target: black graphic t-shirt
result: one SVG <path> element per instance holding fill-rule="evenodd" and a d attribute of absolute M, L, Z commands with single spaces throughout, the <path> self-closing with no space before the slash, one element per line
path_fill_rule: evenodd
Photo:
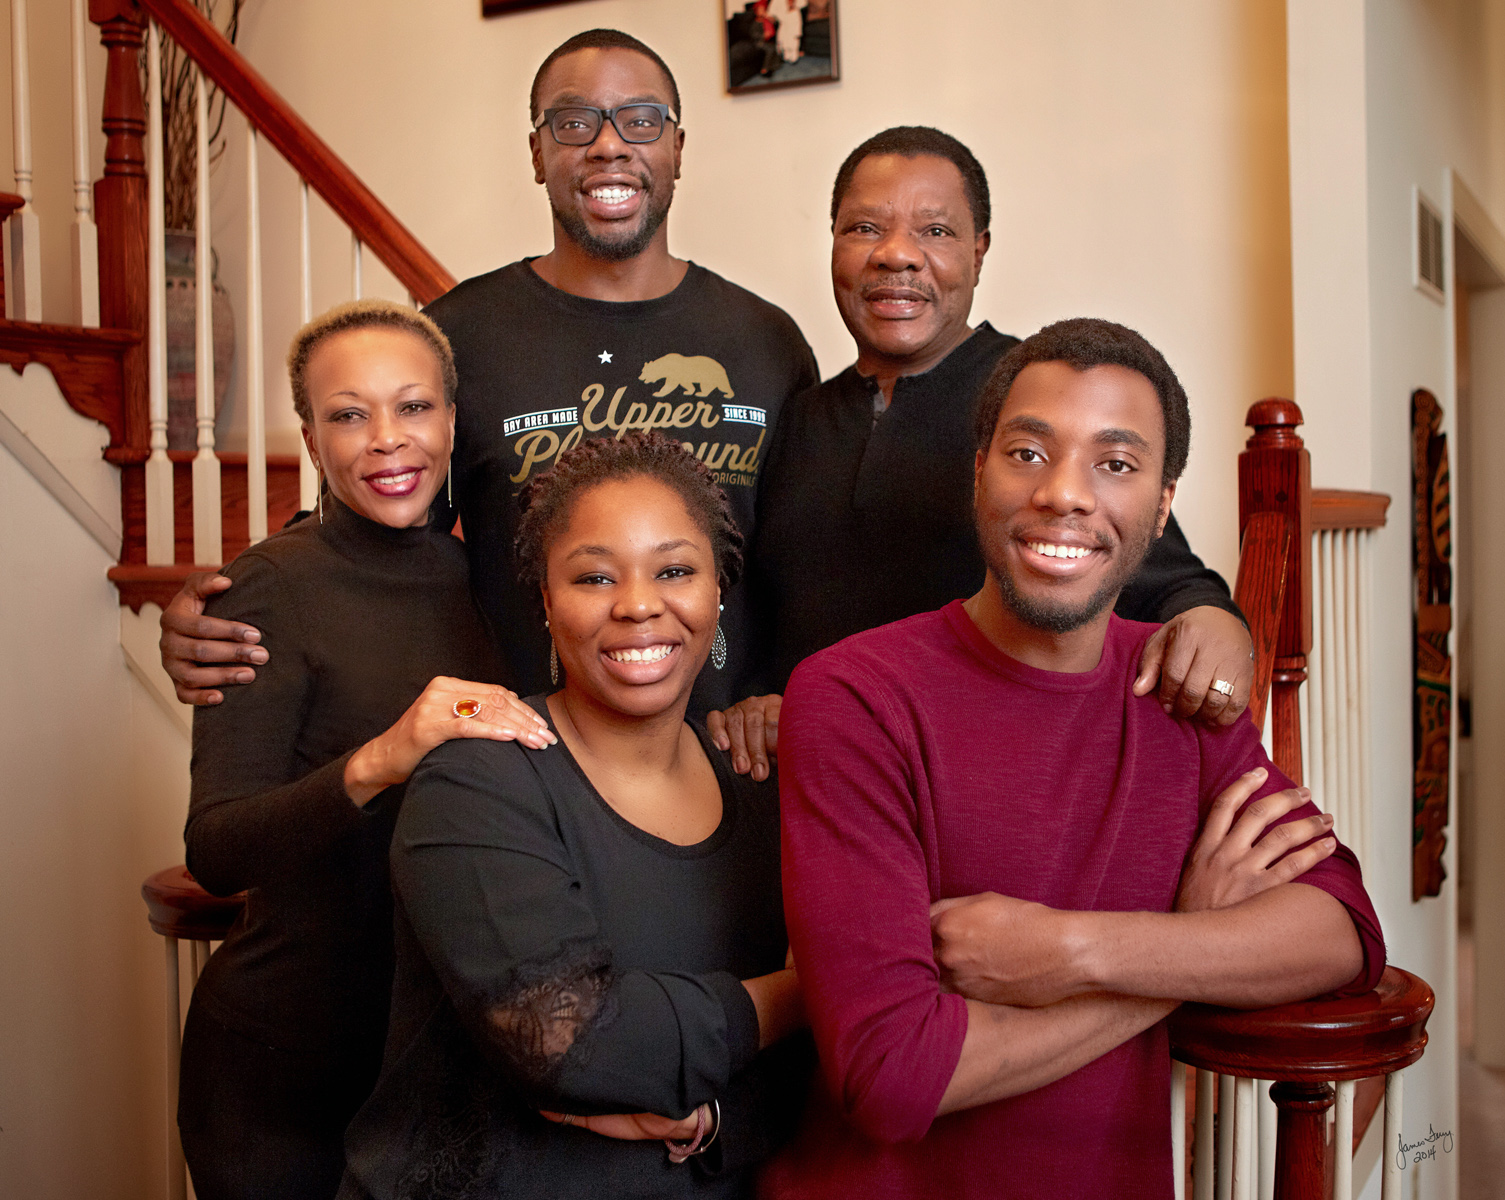
<path fill-rule="evenodd" d="M 548 643 L 535 597 L 521 594 L 513 552 L 521 488 L 585 437 L 619 437 L 633 429 L 657 429 L 684 442 L 706 464 L 728 496 L 739 526 L 751 541 L 759 473 L 779 411 L 788 398 L 819 381 L 814 356 L 794 321 L 780 309 L 692 262 L 680 285 L 664 297 L 640 302 L 608 302 L 574 296 L 548 285 L 525 260 L 459 284 L 426 310 L 450 338 L 459 372 L 454 491 L 470 558 L 472 585 L 513 671 L 512 685 L 520 694 L 548 690 Z M 741 697 L 754 659 L 744 587 L 739 585 L 723 596 L 722 626 L 728 642 L 728 661 L 721 672 L 706 664 L 690 706 L 693 714 L 724 706 Z"/>

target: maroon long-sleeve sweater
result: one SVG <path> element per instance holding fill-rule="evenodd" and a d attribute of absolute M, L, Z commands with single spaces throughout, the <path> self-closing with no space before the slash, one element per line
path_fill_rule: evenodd
<path fill-rule="evenodd" d="M 797 1142 L 765 1173 L 763 1195 L 784 1198 L 988 1197 L 1169 1197 L 1172 1193 L 1167 1040 L 1163 1022 L 1057 1082 L 1020 1096 L 936 1119 L 936 1107 L 958 1063 L 968 1018 L 962 998 L 940 992 L 927 908 L 937 899 L 993 891 L 1063 909 L 1170 912 L 1184 859 L 1212 799 L 1243 772 L 1265 765 L 1271 772 L 1260 794 L 1292 786 L 1269 762 L 1248 719 L 1219 730 L 1172 719 L 1150 698 L 1130 694 L 1140 652 L 1155 627 L 1112 618 L 1099 666 L 1082 674 L 1043 671 L 1006 657 L 983 636 L 960 604 L 861 634 L 809 659 L 794 673 L 783 708 L 780 752 L 786 913 L 822 1063 L 822 1079 Z M 1362 941 L 1366 964 L 1352 988 L 1371 988 L 1384 968 L 1384 943 L 1353 854 L 1343 847 L 1302 878 L 1346 904 Z"/>

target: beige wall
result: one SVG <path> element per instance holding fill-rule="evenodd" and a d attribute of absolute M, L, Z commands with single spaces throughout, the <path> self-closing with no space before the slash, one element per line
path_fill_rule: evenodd
<path fill-rule="evenodd" d="M 110 558 L 5 450 L 0 448 L 0 557 L 7 581 L 0 591 L 0 653 L 6 684 L 0 691 L 0 914 L 0 1195 L 37 1200 L 72 1200 L 83 1195 L 123 1200 L 163 1194 L 163 977 L 161 941 L 149 930 L 138 888 L 149 873 L 182 859 L 181 831 L 187 796 L 187 738 L 129 673 L 120 647 L 118 598 L 105 576 Z M 17 386 L 8 369 L 0 373 L 0 390 Z"/>

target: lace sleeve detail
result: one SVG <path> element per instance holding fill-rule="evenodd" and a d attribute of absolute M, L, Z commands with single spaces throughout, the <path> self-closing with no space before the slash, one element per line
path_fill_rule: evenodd
<path fill-rule="evenodd" d="M 610 996 L 613 979 L 610 948 L 595 941 L 567 946 L 548 961 L 521 963 L 498 993 L 482 1002 L 480 1023 L 491 1048 L 505 1066 L 530 1088 L 549 1087 L 565 1055 L 578 1047 L 577 1056 L 585 1052 L 588 1032 L 609 1022 L 614 1014 Z"/>

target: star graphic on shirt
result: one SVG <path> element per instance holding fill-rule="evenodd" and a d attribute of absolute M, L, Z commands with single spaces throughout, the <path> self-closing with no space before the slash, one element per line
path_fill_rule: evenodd
<path fill-rule="evenodd" d="M 612 354 L 606 351 L 602 351 L 599 356 L 599 361 L 604 364 L 612 363 Z"/>

